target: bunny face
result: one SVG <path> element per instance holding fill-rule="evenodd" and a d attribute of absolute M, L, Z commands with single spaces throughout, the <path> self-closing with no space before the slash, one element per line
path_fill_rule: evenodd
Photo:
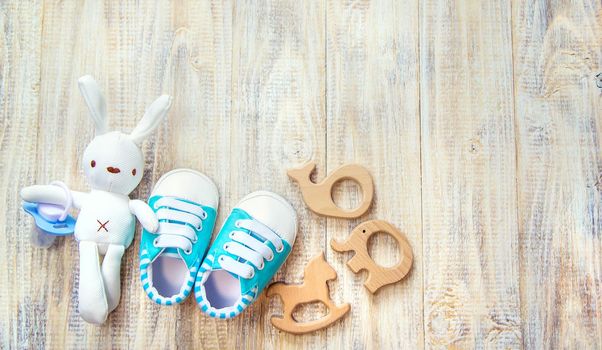
<path fill-rule="evenodd" d="M 115 131 L 96 136 L 87 147 L 84 152 L 83 159 L 83 165 L 84 173 L 92 189 L 100 190 L 127 195 L 135 189 L 142 179 L 144 163 L 142 153 L 139 147 L 131 140 L 129 136 L 120 132 Z"/>
<path fill-rule="evenodd" d="M 84 172 L 92 188 L 94 189 L 127 195 L 135 189 L 142 179 L 144 162 L 140 146 L 143 140 L 155 130 L 166 115 L 171 105 L 171 97 L 164 94 L 151 104 L 138 124 L 130 134 L 126 134 L 116 131 L 108 132 L 106 120 L 106 104 L 103 96 L 97 84 L 91 76 L 83 76 L 78 81 L 79 88 L 89 109 L 91 117 L 95 123 L 96 135 L 84 152 L 83 159 Z"/>

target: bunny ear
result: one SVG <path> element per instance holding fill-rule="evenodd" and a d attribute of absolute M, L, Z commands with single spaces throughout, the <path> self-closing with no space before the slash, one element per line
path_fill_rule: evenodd
<path fill-rule="evenodd" d="M 87 105 L 95 125 L 97 135 L 103 134 L 107 132 L 106 113 L 106 103 L 97 83 L 90 75 L 79 77 L 78 84 L 81 93 Z"/>
<path fill-rule="evenodd" d="M 172 97 L 168 95 L 162 95 L 151 104 L 138 124 L 129 136 L 136 144 L 140 145 L 145 138 L 157 128 L 171 107 Z"/>

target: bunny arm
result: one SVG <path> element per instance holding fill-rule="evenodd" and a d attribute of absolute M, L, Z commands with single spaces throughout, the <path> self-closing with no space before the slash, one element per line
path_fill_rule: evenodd
<path fill-rule="evenodd" d="M 44 203 L 60 205 L 65 205 L 67 202 L 67 197 L 64 190 L 62 188 L 52 185 L 34 185 L 32 186 L 28 186 L 21 189 L 20 194 L 21 198 L 27 202 Z M 88 195 L 88 193 L 70 190 L 73 200 L 73 207 L 80 209 Z"/>
<path fill-rule="evenodd" d="M 139 220 L 143 227 L 143 228 L 152 233 L 154 233 L 158 230 L 159 224 L 156 215 L 152 210 L 150 206 L 144 202 L 140 200 L 130 200 L 129 205 L 130 212 Z"/>

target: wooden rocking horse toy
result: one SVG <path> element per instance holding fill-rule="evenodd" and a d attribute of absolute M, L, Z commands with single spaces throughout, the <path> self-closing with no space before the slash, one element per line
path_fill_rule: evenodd
<path fill-rule="evenodd" d="M 272 325 L 280 330 L 296 334 L 302 334 L 315 331 L 326 327 L 332 324 L 346 314 L 350 309 L 350 305 L 346 303 L 338 307 L 330 297 L 327 281 L 337 279 L 336 271 L 325 261 L 323 253 L 309 261 L 304 271 L 304 282 L 299 285 L 289 285 L 279 282 L 272 284 L 267 291 L 267 297 L 279 295 L 283 303 L 283 317 L 279 317 L 273 316 L 271 319 Z M 293 317 L 293 311 L 298 305 L 310 303 L 316 301 L 320 301 L 328 308 L 329 312 L 327 315 L 319 319 L 307 322 L 297 322 Z"/>

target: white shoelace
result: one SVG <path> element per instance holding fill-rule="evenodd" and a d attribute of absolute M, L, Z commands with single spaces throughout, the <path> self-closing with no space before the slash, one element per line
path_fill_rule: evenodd
<path fill-rule="evenodd" d="M 276 249 L 276 253 L 281 253 L 284 249 L 282 239 L 268 227 L 254 220 L 238 220 L 235 227 L 246 229 L 265 240 L 263 241 L 244 231 L 234 230 L 228 235 L 233 240 L 223 245 L 223 249 L 238 258 L 238 260 L 226 255 L 221 255 L 218 259 L 222 268 L 227 271 L 247 279 L 253 278 L 255 274 L 254 268 L 243 261 L 248 261 L 259 270 L 263 269 L 265 265 L 264 260 L 271 261 L 274 257 L 274 251 L 265 243 L 271 242 Z"/>
<path fill-rule="evenodd" d="M 159 223 L 159 227 L 156 234 L 160 235 L 153 242 L 154 246 L 160 248 L 180 248 L 187 254 L 192 253 L 192 246 L 198 239 L 197 234 L 202 228 L 202 220 L 207 219 L 207 214 L 200 206 L 179 200 L 173 197 L 162 197 L 154 203 L 154 208 L 158 209 L 156 213 Z"/>

